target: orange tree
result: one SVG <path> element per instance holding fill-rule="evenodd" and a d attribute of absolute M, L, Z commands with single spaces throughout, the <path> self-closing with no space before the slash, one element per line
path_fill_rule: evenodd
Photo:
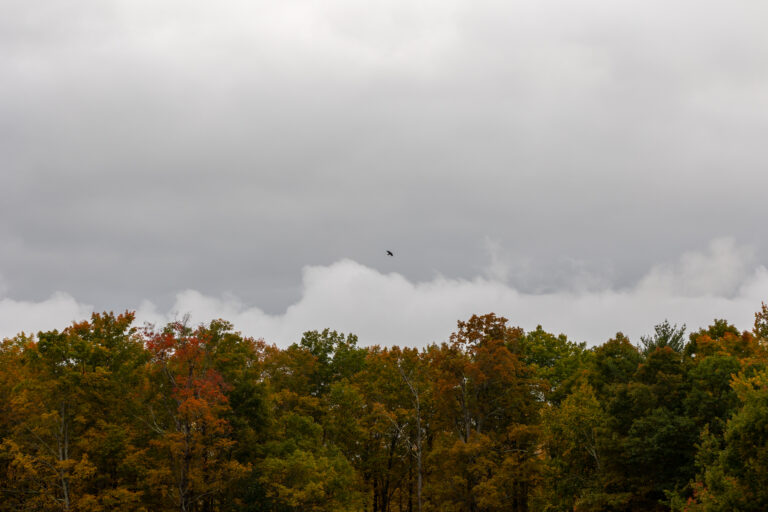
<path fill-rule="evenodd" d="M 230 423 L 226 420 L 231 411 L 227 394 L 233 387 L 224 380 L 216 367 L 221 337 L 216 335 L 218 326 L 216 322 L 193 329 L 181 322 L 173 322 L 160 331 L 148 330 L 145 334 L 147 348 L 151 355 L 145 407 L 144 421 L 154 434 L 149 452 L 153 464 L 147 476 L 147 490 L 154 508 L 170 506 L 183 512 L 218 510 L 224 497 L 229 494 L 228 486 L 242 478 L 247 471 L 248 467 L 230 456 L 235 444 Z"/>
<path fill-rule="evenodd" d="M 448 343 L 431 347 L 428 351 L 435 390 L 435 399 L 441 430 L 429 458 L 431 473 L 428 479 L 426 494 L 432 508 L 470 512 L 502 510 L 524 511 L 528 509 L 529 495 L 539 476 L 540 460 L 538 455 L 539 411 L 542 404 L 543 388 L 533 371 L 510 349 L 523 334 L 522 329 L 509 327 L 505 318 L 489 315 L 474 316 L 465 322 L 459 322 L 457 332 L 452 335 Z"/>

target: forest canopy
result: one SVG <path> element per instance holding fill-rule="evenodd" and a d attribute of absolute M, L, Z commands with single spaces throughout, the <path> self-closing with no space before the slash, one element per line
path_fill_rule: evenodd
<path fill-rule="evenodd" d="M 135 325 L 134 313 L 98 313 L 61 329 L 3 339 L 0 349 L 0 511 L 368 511 L 374 512 L 611 511 L 768 511 L 768 306 L 762 304 L 751 331 L 740 331 L 721 318 L 694 333 L 664 320 L 635 344 L 621 333 L 593 348 L 539 328 L 527 332 L 493 313 L 462 320 L 448 340 L 422 348 L 361 346 L 356 335 L 329 330 L 311 331 L 285 349 L 243 335 L 222 319 L 195 326 L 180 320 L 161 327 Z"/>

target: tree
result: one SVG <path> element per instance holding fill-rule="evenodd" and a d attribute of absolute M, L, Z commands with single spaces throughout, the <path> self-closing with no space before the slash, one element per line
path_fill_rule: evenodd
<path fill-rule="evenodd" d="M 11 430 L 3 442 L 2 453 L 8 464 L 8 484 L 23 491 L 23 499 L 17 505 L 38 510 L 105 510 L 116 506 L 129 511 L 139 506 L 141 469 L 136 460 L 137 452 L 133 442 L 138 436 L 132 424 L 123 418 L 131 416 L 136 396 L 129 391 L 140 381 L 139 373 L 147 356 L 133 326 L 133 314 L 93 314 L 90 321 L 75 323 L 62 331 L 39 332 L 36 342 L 23 336 L 18 338 L 15 351 L 20 361 L 20 381 L 14 392 Z"/>
<path fill-rule="evenodd" d="M 604 411 L 591 386 L 583 382 L 558 405 L 550 407 L 545 411 L 543 420 L 544 432 L 543 440 L 547 455 L 547 476 L 544 488 L 544 507 L 553 510 L 575 510 L 579 511 L 607 509 L 626 500 L 626 495 L 614 495 L 605 491 L 608 481 L 604 466 L 603 440 L 610 434 L 609 425 L 609 415 Z"/>
<path fill-rule="evenodd" d="M 346 335 L 326 328 L 322 332 L 310 331 L 304 333 L 298 347 L 307 351 L 314 357 L 316 363 L 310 377 L 311 395 L 319 396 L 327 392 L 332 383 L 345 378 L 349 378 L 363 368 L 367 351 L 357 347 L 358 336 L 351 334 Z"/>
<path fill-rule="evenodd" d="M 448 344 L 430 348 L 428 352 L 433 373 L 436 405 L 442 417 L 444 430 L 431 457 L 434 473 L 430 488 L 434 499 L 438 499 L 446 509 L 469 510 L 527 510 L 529 493 L 538 477 L 537 441 L 538 435 L 538 412 L 541 405 L 542 384 L 531 369 L 508 348 L 515 345 L 523 335 L 522 329 L 508 327 L 506 318 L 489 315 L 473 316 L 467 322 L 458 322 L 458 331 L 452 335 Z"/>
<path fill-rule="evenodd" d="M 756 312 L 753 332 L 754 336 L 764 344 L 768 343 L 768 305 L 764 302 L 762 302 L 760 311 Z"/>
<path fill-rule="evenodd" d="M 231 428 L 226 418 L 230 411 L 226 393 L 231 387 L 216 368 L 217 350 L 221 337 L 217 336 L 223 326 L 215 322 L 193 329 L 181 322 L 173 322 L 160 331 L 147 330 L 146 345 L 152 356 L 146 408 L 148 413 L 146 424 L 151 427 L 156 436 L 151 443 L 151 452 L 155 465 L 148 475 L 149 483 L 162 502 L 169 498 L 181 512 L 216 510 L 217 503 L 227 492 L 227 485 L 241 478 L 247 472 L 247 467 L 229 456 L 235 442 L 231 436 Z"/>
<path fill-rule="evenodd" d="M 515 338 L 508 348 L 514 352 L 519 351 L 518 357 L 533 369 L 537 377 L 546 381 L 547 392 L 545 399 L 551 402 L 558 402 L 568 393 L 570 386 L 577 382 L 579 371 L 584 369 L 588 355 L 585 343 L 576 343 L 569 341 L 565 335 L 561 334 L 556 336 L 543 330 L 541 326 L 537 326 L 536 330 L 525 333 L 520 338 Z"/>
<path fill-rule="evenodd" d="M 359 421 L 365 437 L 357 440 L 361 449 L 359 468 L 371 494 L 371 504 L 373 512 L 387 512 L 394 502 L 406 499 L 411 503 L 413 459 L 413 447 L 418 436 L 416 418 L 412 407 L 413 399 L 412 393 L 403 380 L 402 352 L 399 348 L 385 349 L 372 346 L 366 359 L 365 369 L 354 378 L 354 383 L 363 400 Z M 414 377 L 410 370 L 406 377 Z"/>
<path fill-rule="evenodd" d="M 415 439 L 413 450 L 416 461 L 417 483 L 417 512 L 422 512 L 423 496 L 422 498 L 423 480 L 425 425 L 425 411 L 429 411 L 429 401 L 431 397 L 431 390 L 426 378 L 426 371 L 418 350 L 405 348 L 401 353 L 400 357 L 395 356 L 398 360 L 397 366 L 401 377 L 411 395 L 414 419 Z"/>
<path fill-rule="evenodd" d="M 585 375 L 608 416 L 607 431 L 601 443 L 601 467 L 604 485 L 599 495 L 603 507 L 608 510 L 664 510 L 665 491 L 672 488 L 684 486 L 693 475 L 693 445 L 699 433 L 695 422 L 685 414 L 685 397 L 687 386 L 683 356 L 668 346 L 657 347 L 645 357 L 620 333 L 615 338 L 594 349 L 594 356 Z"/>
<path fill-rule="evenodd" d="M 676 501 L 677 510 L 722 512 L 734 510 L 755 511 L 766 510 L 768 506 L 768 372 L 764 370 L 750 377 L 740 374 L 732 383 L 742 405 L 736 414 L 728 421 L 722 443 L 706 430 L 702 436 L 698 457 L 699 465 L 702 470 L 699 481 L 694 484 L 695 495 L 686 502 Z"/>
<path fill-rule="evenodd" d="M 685 325 L 678 328 L 677 325 L 670 325 L 669 321 L 665 319 L 663 323 L 659 324 L 654 327 L 654 336 L 641 336 L 641 343 L 638 349 L 642 352 L 644 356 L 648 356 L 650 353 L 659 348 L 669 347 L 675 352 L 682 353 L 685 347 L 685 342 L 684 338 L 686 327 Z"/>
<path fill-rule="evenodd" d="M 260 474 L 259 482 L 265 493 L 266 502 L 261 510 L 291 511 L 308 510 L 320 511 L 355 510 L 360 504 L 359 483 L 354 469 L 347 458 L 357 453 L 356 438 L 360 431 L 356 416 L 350 414 L 360 399 L 355 388 L 351 387 L 348 380 L 364 363 L 366 350 L 356 348 L 357 336 L 345 335 L 327 329 L 322 332 L 312 331 L 305 333 L 300 343 L 292 345 L 284 351 L 269 349 L 263 364 L 271 393 L 272 424 L 263 447 L 263 454 L 255 464 Z"/>

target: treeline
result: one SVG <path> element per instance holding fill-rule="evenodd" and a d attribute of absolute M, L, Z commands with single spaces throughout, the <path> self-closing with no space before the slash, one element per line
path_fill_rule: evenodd
<path fill-rule="evenodd" d="M 0 511 L 369 511 L 373 512 L 610 511 L 768 511 L 768 308 L 763 304 L 752 331 L 740 332 L 722 319 L 690 335 L 665 321 L 635 346 L 622 333 L 593 349 L 539 329 L 527 332 L 492 314 L 470 317 L 447 341 L 419 350 L 412 348 L 359 347 L 355 335 L 313 330 L 285 350 L 241 335 L 222 319 L 197 327 L 174 322 L 161 329 L 135 327 L 133 314 L 99 314 L 67 328 L 4 340 L 0 348 Z"/>

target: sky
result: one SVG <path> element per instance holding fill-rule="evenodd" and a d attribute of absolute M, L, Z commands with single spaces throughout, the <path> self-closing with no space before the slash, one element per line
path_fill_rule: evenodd
<path fill-rule="evenodd" d="M 139 321 L 160 324 L 189 313 L 195 322 L 223 316 L 245 334 L 286 346 L 307 330 L 329 328 L 358 334 L 362 343 L 421 345 L 446 339 L 459 320 L 492 311 L 529 330 L 538 326 L 593 345 L 622 331 L 636 341 L 664 319 L 696 329 L 722 317 L 747 330 L 768 291 L 766 219 L 768 107 L 768 3 L 759 2 L 584 0 L 491 1 L 438 0 L 210 1 L 192 0 L 2 0 L 0 14 L 0 336 L 57 328 L 101 310 L 136 310 Z"/>

